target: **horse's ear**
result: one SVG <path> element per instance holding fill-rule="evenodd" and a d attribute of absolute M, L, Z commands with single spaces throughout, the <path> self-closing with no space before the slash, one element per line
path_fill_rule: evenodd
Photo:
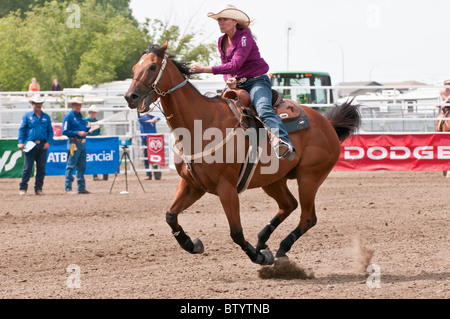
<path fill-rule="evenodd" d="M 165 51 L 166 51 L 166 50 L 168 46 L 168 42 L 166 39 L 166 41 L 161 47 L 162 50 Z"/>

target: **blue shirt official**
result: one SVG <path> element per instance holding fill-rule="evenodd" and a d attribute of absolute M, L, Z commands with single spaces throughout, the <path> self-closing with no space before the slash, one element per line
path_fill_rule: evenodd
<path fill-rule="evenodd" d="M 28 141 L 37 141 L 35 140 L 43 141 L 47 141 L 47 143 L 51 143 L 53 140 L 53 128 L 51 124 L 51 119 L 49 115 L 43 112 L 42 111 L 39 117 L 35 114 L 35 111 L 30 111 L 23 116 L 20 128 L 19 129 L 18 144 L 24 144 Z"/>
<path fill-rule="evenodd" d="M 140 128 L 141 134 L 152 134 L 157 133 L 156 127 L 156 123 L 151 123 L 151 122 L 155 117 L 159 122 L 160 118 L 158 117 L 150 114 L 146 114 L 146 115 L 139 118 L 138 119 L 139 125 L 140 123 Z M 147 137 L 146 135 L 141 136 L 141 137 L 144 143 L 146 143 Z"/>
<path fill-rule="evenodd" d="M 90 128 L 88 127 L 87 126 L 87 122 L 84 118 L 81 113 L 78 113 L 73 110 L 70 111 L 70 112 L 66 114 L 63 120 L 62 133 L 62 134 L 67 136 L 70 138 L 74 138 L 85 139 L 85 136 L 81 137 L 82 136 L 78 136 L 78 131 L 88 132 Z"/>
<path fill-rule="evenodd" d="M 69 148 L 65 174 L 65 191 L 68 193 L 72 192 L 72 183 L 74 180 L 73 174 L 76 169 L 78 194 L 90 194 L 90 192 L 86 190 L 86 186 L 84 174 L 86 169 L 87 153 L 85 144 L 86 140 L 86 136 L 90 129 L 87 127 L 87 123 L 81 113 L 82 101 L 80 97 L 75 97 L 70 103 L 73 109 L 64 116 L 63 123 L 62 134 L 68 136 L 69 140 L 68 144 Z"/>
<path fill-rule="evenodd" d="M 28 183 L 30 179 L 34 163 L 36 163 L 35 186 L 35 195 L 44 195 L 42 190 L 44 183 L 46 162 L 47 160 L 47 150 L 53 141 L 53 129 L 50 116 L 41 111 L 44 100 L 39 94 L 35 94 L 30 101 L 34 110 L 29 112 L 24 115 L 19 129 L 18 144 L 18 148 L 24 150 L 24 164 L 22 172 L 22 179 L 19 185 L 20 189 L 19 195 L 25 195 L 28 189 Z M 24 144 L 32 144 L 29 146 Z M 27 142 L 33 142 L 33 144 Z"/>

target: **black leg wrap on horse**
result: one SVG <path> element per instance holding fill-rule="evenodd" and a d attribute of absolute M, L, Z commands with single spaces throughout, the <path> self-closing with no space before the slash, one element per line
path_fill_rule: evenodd
<path fill-rule="evenodd" d="M 177 224 L 177 214 L 173 212 L 167 212 L 166 215 L 166 221 L 169 226 L 173 229 L 174 229 Z"/>
<path fill-rule="evenodd" d="M 172 233 L 181 247 L 185 250 L 191 253 L 195 252 L 194 251 L 194 245 L 190 237 L 186 235 L 181 225 L 177 231 L 173 231 Z"/>
<path fill-rule="evenodd" d="M 245 252 L 252 262 L 256 263 L 261 265 L 265 263 L 265 257 L 254 248 L 251 244 L 247 242 L 247 244 L 243 249 L 244 253 Z"/>
<path fill-rule="evenodd" d="M 299 227 L 298 227 L 288 235 L 280 244 L 280 250 L 285 253 L 289 251 L 297 239 L 302 235 L 301 231 Z"/>
<path fill-rule="evenodd" d="M 273 232 L 281 223 L 280 219 L 278 217 L 274 217 L 258 234 L 258 242 L 257 249 L 262 249 L 268 239 Z"/>

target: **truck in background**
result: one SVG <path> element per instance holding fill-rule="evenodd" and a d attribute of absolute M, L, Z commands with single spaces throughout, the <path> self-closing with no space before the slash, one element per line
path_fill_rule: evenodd
<path fill-rule="evenodd" d="M 285 98 L 294 100 L 301 104 L 317 104 L 321 105 L 328 104 L 334 104 L 335 99 L 333 90 L 321 87 L 332 85 L 331 78 L 328 72 L 324 72 L 288 71 L 290 72 L 275 72 L 268 74 L 271 79 L 272 86 L 277 87 L 284 87 L 279 89 Z M 322 112 L 330 108 L 328 107 L 313 107 L 313 108 Z M 292 89 L 286 87 L 296 87 Z M 312 87 L 319 87 L 317 89 Z"/>

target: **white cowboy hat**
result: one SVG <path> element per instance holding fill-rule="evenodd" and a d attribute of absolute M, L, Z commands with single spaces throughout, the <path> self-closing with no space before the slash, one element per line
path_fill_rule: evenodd
<path fill-rule="evenodd" d="M 70 101 L 69 99 L 69 104 L 83 104 L 83 101 L 81 97 L 77 96 L 78 97 L 72 98 Z"/>
<path fill-rule="evenodd" d="M 44 103 L 45 100 L 42 98 L 40 94 L 34 94 L 30 100 L 31 103 L 40 104 Z"/>
<path fill-rule="evenodd" d="M 211 12 L 207 14 L 207 16 L 216 20 L 220 18 L 226 18 L 235 20 L 239 23 L 245 25 L 243 26 L 247 26 L 251 23 L 249 16 L 245 13 L 234 6 L 229 4 L 227 5 L 223 5 L 219 8 L 218 13 L 215 13 Z"/>
<path fill-rule="evenodd" d="M 93 112 L 98 113 L 99 110 L 98 109 L 96 106 L 97 105 L 92 105 L 88 108 L 88 112 Z"/>

